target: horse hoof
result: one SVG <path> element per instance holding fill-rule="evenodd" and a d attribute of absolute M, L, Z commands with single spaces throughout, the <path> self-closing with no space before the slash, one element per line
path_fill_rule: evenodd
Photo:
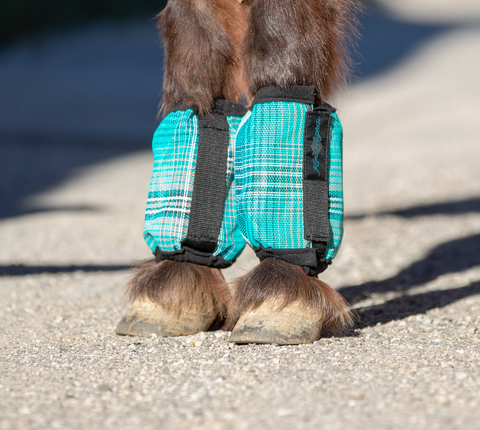
<path fill-rule="evenodd" d="M 216 318 L 215 311 L 208 314 L 192 309 L 182 311 L 180 315 L 174 313 L 168 312 L 158 305 L 146 299 L 137 299 L 128 310 L 126 314 L 119 323 L 115 331 L 116 335 L 145 336 L 153 333 L 158 336 L 167 337 L 174 336 L 189 335 L 208 330 Z"/>
<path fill-rule="evenodd" d="M 230 336 L 230 341 L 239 344 L 253 343 L 262 344 L 267 344 L 290 345 L 316 342 L 319 339 L 322 328 L 322 318 L 319 313 L 313 311 L 297 300 L 283 308 L 279 308 L 278 302 L 267 300 L 257 309 L 248 311 L 241 315 Z"/>

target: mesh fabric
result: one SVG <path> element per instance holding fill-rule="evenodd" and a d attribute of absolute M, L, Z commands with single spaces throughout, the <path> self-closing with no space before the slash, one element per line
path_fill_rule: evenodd
<path fill-rule="evenodd" d="M 303 191 L 303 145 L 306 114 L 312 110 L 313 105 L 294 102 L 273 101 L 255 104 L 250 115 L 246 116 L 238 134 L 235 158 L 235 168 L 237 219 L 242 233 L 249 244 L 254 248 L 293 249 L 312 248 L 312 243 L 304 238 Z M 337 115 L 333 113 L 330 122 L 329 175 L 328 205 L 330 237 L 325 257 L 331 260 L 339 250 L 343 232 L 342 151 L 342 128 Z"/>
<path fill-rule="evenodd" d="M 343 236 L 343 220 L 344 216 L 343 189 L 343 159 L 342 155 L 343 151 L 342 145 L 343 141 L 343 129 L 340 121 L 336 113 L 333 113 L 331 117 L 330 145 L 329 152 L 329 213 L 330 239 L 327 245 L 326 259 L 333 259 L 337 254 L 340 247 Z"/>
<path fill-rule="evenodd" d="M 187 234 L 195 177 L 195 172 L 198 149 L 198 118 L 192 109 L 171 112 L 161 123 L 155 133 L 152 144 L 154 163 L 152 176 L 149 189 L 145 218 L 144 238 L 153 253 L 158 247 L 161 251 L 168 252 L 180 250 Z M 226 170 L 225 206 L 220 230 L 217 245 L 213 255 L 222 257 L 227 261 L 232 261 L 237 258 L 245 246 L 245 242 L 236 223 L 233 174 L 236 134 L 242 117 L 230 116 L 226 118 L 229 125 L 229 144 L 227 165 L 218 167 Z"/>

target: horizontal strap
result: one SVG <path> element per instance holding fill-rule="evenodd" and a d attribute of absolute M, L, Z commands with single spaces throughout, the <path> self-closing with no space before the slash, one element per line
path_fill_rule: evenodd
<path fill-rule="evenodd" d="M 288 102 L 293 102 L 305 104 L 314 104 L 316 99 L 315 87 L 311 86 L 292 86 L 285 89 L 277 86 L 270 86 L 262 88 L 258 91 L 252 103 L 252 107 L 256 104 L 262 103 L 283 101 Z"/>
<path fill-rule="evenodd" d="M 253 249 L 260 261 L 262 261 L 267 258 L 277 258 L 291 264 L 301 266 L 306 274 L 309 276 L 316 276 L 327 268 L 331 263 L 331 261 L 324 258 L 325 250 L 316 247 L 314 248 L 290 249 L 283 249 L 265 248 L 261 246 L 253 248 Z M 322 258 L 319 254 L 323 254 Z"/>
<path fill-rule="evenodd" d="M 235 260 L 227 261 L 222 256 L 213 256 L 212 253 L 199 251 L 188 247 L 183 246 L 182 249 L 171 252 L 162 252 L 158 246 L 154 253 L 157 264 L 164 260 L 169 260 L 179 262 L 188 262 L 209 267 L 221 269 L 229 267 L 233 264 Z"/>
<path fill-rule="evenodd" d="M 212 110 L 217 113 L 222 114 L 225 116 L 237 116 L 242 117 L 247 113 L 248 109 L 244 106 L 238 103 L 228 100 L 220 99 L 216 100 Z M 198 112 L 195 106 L 191 105 L 187 105 L 181 103 L 171 106 L 165 113 L 165 117 L 170 113 L 175 112 L 181 110 L 185 111 L 190 109 L 194 111 L 197 116 Z"/>

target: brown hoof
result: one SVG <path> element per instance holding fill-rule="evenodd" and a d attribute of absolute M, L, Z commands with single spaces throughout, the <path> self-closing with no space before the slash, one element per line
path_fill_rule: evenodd
<path fill-rule="evenodd" d="M 216 312 L 206 313 L 192 309 L 183 311 L 180 315 L 166 312 L 163 308 L 145 298 L 146 299 L 138 299 L 133 303 L 119 323 L 115 331 L 116 335 L 145 336 L 153 333 L 157 335 L 165 337 L 171 336 L 192 335 L 202 331 L 206 331 L 213 323 L 216 317 Z"/>
<path fill-rule="evenodd" d="M 230 336 L 230 341 L 241 344 L 249 343 L 286 345 L 307 343 L 311 343 L 316 341 L 320 338 L 323 322 L 321 317 L 318 312 L 314 312 L 299 301 L 296 301 L 286 306 L 282 309 L 277 302 L 271 300 L 267 300 L 260 305 L 260 307 L 254 310 L 248 311 L 241 315 Z"/>

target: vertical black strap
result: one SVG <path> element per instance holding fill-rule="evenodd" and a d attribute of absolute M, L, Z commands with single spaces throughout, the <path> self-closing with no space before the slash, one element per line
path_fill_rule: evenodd
<path fill-rule="evenodd" d="M 307 112 L 306 117 L 304 133 L 303 187 L 304 234 L 305 239 L 314 243 L 314 247 L 321 258 L 325 258 L 326 245 L 329 240 L 329 185 L 328 181 L 329 169 L 330 124 L 331 114 L 334 110 L 331 106 L 324 104 L 316 107 L 311 111 Z"/>
<path fill-rule="evenodd" d="M 214 112 L 213 114 L 198 117 L 199 136 L 194 185 L 192 199 L 188 230 L 183 246 L 195 249 L 200 251 L 213 253 L 216 248 L 223 218 L 227 181 L 227 167 L 229 140 L 229 124 L 223 113 Z"/>

